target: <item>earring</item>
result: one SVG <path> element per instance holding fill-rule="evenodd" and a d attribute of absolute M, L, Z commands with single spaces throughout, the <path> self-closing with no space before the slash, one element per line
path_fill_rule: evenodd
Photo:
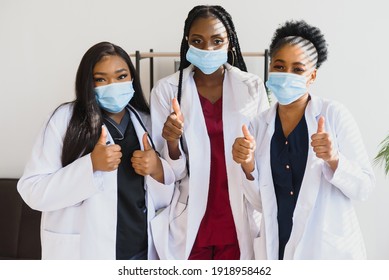
<path fill-rule="evenodd" d="M 235 58 L 235 47 L 234 47 L 228 51 L 231 52 L 232 58 L 232 66 L 234 66 Z"/>

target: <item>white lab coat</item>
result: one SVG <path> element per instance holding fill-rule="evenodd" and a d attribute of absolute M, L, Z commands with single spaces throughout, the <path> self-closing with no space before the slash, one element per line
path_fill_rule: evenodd
<path fill-rule="evenodd" d="M 17 187 L 23 199 L 31 208 L 42 211 L 41 231 L 42 259 L 116 259 L 117 192 L 117 170 L 111 172 L 93 171 L 90 154 L 85 155 L 63 168 L 61 160 L 63 141 L 72 112 L 72 105 L 64 105 L 58 109 L 48 123 L 43 128 L 34 146 L 31 157 L 19 182 Z M 174 188 L 174 173 L 166 162 L 162 160 L 166 185 L 161 184 L 149 176 L 145 177 L 146 200 L 148 217 L 149 222 L 154 216 L 156 210 L 165 206 L 170 202 Z M 131 119 L 133 123 L 142 149 L 143 149 L 142 138 L 144 130 L 132 112 L 130 111 Z M 148 257 L 155 260 L 157 256 L 151 238 L 149 238 Z M 107 140 L 114 142 L 108 131 Z"/>
<path fill-rule="evenodd" d="M 338 169 L 334 173 L 322 159 L 317 158 L 311 145 L 309 149 L 304 177 L 293 217 L 293 226 L 290 237 L 285 249 L 284 259 L 366 259 L 366 254 L 363 239 L 355 211 L 351 200 L 366 200 L 375 183 L 374 175 L 358 127 L 346 108 L 336 102 L 312 96 L 306 108 L 305 113 L 309 137 L 317 132 L 317 121 L 321 115 L 325 117 L 325 130 L 330 134 L 333 144 L 339 155 Z M 262 114 L 253 121 L 251 129 L 256 138 L 257 144 L 255 159 L 258 173 L 254 175 L 258 180 L 252 182 L 246 181 L 245 187 L 246 195 L 250 196 L 250 200 L 262 213 L 261 236 L 255 245 L 256 259 L 278 259 L 278 234 L 277 207 L 270 162 L 270 147 L 271 139 L 274 133 L 277 103 L 272 108 Z"/>
<path fill-rule="evenodd" d="M 208 191 L 210 175 L 210 143 L 204 117 L 196 86 L 193 77 L 193 65 L 184 70 L 183 75 L 181 109 L 184 119 L 184 150 L 188 152 L 190 176 L 187 176 L 186 167 L 186 158 L 184 154 L 176 161 L 171 160 L 168 154 L 166 142 L 162 137 L 162 129 L 167 117 L 172 111 L 171 100 L 177 96 L 179 71 L 174 74 L 159 81 L 152 90 L 150 102 L 153 134 L 153 138 L 158 150 L 162 150 L 162 155 L 172 167 L 179 182 L 176 184 L 176 188 L 171 205 L 159 214 L 151 223 L 152 229 L 160 229 L 157 235 L 153 230 L 153 236 L 157 251 L 161 259 L 187 259 L 190 253 L 207 206 Z M 232 146 L 236 136 L 240 134 L 243 124 L 248 124 L 255 115 L 269 107 L 265 89 L 259 77 L 242 71 L 225 63 L 225 73 L 223 85 L 223 128 L 229 195 L 231 206 L 241 252 L 241 259 L 250 259 L 254 258 L 253 249 L 253 239 L 257 237 L 259 230 L 259 226 L 250 227 L 252 206 L 248 205 L 242 191 L 242 181 L 240 176 L 240 166 L 234 163 L 231 152 Z"/>

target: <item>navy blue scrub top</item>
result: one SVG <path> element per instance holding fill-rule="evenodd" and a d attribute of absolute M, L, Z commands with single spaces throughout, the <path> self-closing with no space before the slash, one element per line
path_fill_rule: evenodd
<path fill-rule="evenodd" d="M 292 219 L 304 175 L 307 159 L 309 143 L 308 130 L 304 115 L 291 133 L 286 138 L 284 135 L 280 118 L 277 110 L 275 125 L 275 131 L 271 140 L 271 164 L 272 174 L 278 208 L 278 215 L 277 213 L 279 236 L 279 259 L 283 259 L 285 247 L 289 239 L 293 224 Z"/>
<path fill-rule="evenodd" d="M 145 197 L 144 181 L 144 177 L 136 173 L 131 163 L 131 158 L 135 150 L 140 150 L 140 144 L 128 110 L 126 108 L 126 112 L 119 125 L 113 120 L 104 114 L 104 123 L 108 129 L 116 144 L 120 145 L 122 154 L 121 161 L 117 170 L 118 201 L 117 207 L 116 252 L 116 259 L 122 260 L 137 259 L 147 259 L 148 236 L 147 229 L 147 213 Z"/>

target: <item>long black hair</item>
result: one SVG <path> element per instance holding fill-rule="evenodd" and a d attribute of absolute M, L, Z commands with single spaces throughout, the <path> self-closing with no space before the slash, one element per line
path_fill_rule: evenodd
<path fill-rule="evenodd" d="M 227 62 L 232 65 L 237 67 L 241 70 L 247 72 L 247 68 L 242 55 L 237 35 L 233 21 L 231 16 L 223 7 L 216 5 L 198 5 L 193 8 L 188 14 L 187 18 L 185 22 L 184 30 L 181 44 L 180 55 L 179 78 L 179 82 L 177 98 L 180 103 L 182 91 L 182 84 L 183 70 L 191 64 L 186 58 L 186 54 L 189 48 L 188 40 L 190 29 L 194 21 L 198 18 L 205 18 L 214 17 L 218 18 L 225 27 L 228 35 L 229 45 L 228 59 Z"/>
<path fill-rule="evenodd" d="M 77 71 L 76 77 L 75 88 L 76 97 L 74 101 L 64 104 L 73 103 L 73 111 L 64 139 L 61 160 L 64 167 L 78 158 L 91 152 L 96 144 L 101 133 L 101 128 L 103 123 L 101 110 L 98 105 L 95 96 L 94 89 L 93 70 L 96 64 L 105 56 L 118 56 L 125 60 L 129 68 L 133 82 L 133 86 L 135 91 L 134 96 L 129 103 L 138 110 L 149 114 L 150 112 L 142 90 L 139 77 L 128 54 L 120 47 L 108 42 L 100 42 L 89 49 L 83 56 Z M 63 105 L 62 103 L 57 109 Z"/>

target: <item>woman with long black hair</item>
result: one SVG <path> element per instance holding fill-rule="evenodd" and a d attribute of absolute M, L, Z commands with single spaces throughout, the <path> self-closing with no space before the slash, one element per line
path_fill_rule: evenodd
<path fill-rule="evenodd" d="M 169 165 L 158 157 L 147 130 L 149 123 L 149 108 L 144 98 L 138 76 L 128 54 L 120 47 L 108 42 L 101 42 L 91 47 L 84 55 L 78 69 L 76 79 L 76 100 L 59 106 L 50 117 L 37 139 L 30 159 L 18 184 L 18 189 L 22 197 L 31 208 L 42 211 L 41 239 L 42 243 L 42 259 L 153 259 L 157 258 L 149 231 L 148 225 L 158 209 L 165 206 L 170 202 L 173 191 L 174 175 Z"/>

